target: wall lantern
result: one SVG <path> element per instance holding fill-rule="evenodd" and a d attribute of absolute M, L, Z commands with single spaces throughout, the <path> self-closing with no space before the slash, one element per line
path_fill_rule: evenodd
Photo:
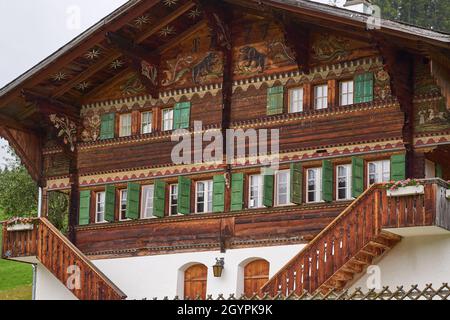
<path fill-rule="evenodd" d="M 214 266 L 213 264 L 213 271 L 214 277 L 221 277 L 224 267 L 224 258 L 216 258 L 216 262 Z"/>

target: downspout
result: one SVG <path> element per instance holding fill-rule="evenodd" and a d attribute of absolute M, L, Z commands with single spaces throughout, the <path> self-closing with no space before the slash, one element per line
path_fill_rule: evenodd
<path fill-rule="evenodd" d="M 36 300 L 36 291 L 37 273 L 37 264 L 32 264 L 32 299 L 33 301 Z"/>
<path fill-rule="evenodd" d="M 38 218 L 42 217 L 42 202 L 43 192 L 42 187 L 39 187 L 38 190 Z"/>

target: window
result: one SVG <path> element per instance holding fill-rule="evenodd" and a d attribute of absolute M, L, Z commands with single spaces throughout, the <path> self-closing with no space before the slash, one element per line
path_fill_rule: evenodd
<path fill-rule="evenodd" d="M 212 179 L 207 181 L 201 181 L 196 183 L 196 212 L 199 213 L 203 213 L 212 212 L 213 183 Z"/>
<path fill-rule="evenodd" d="M 141 134 L 145 134 L 153 132 L 152 131 L 152 119 L 153 115 L 152 112 L 144 112 L 142 113 L 141 114 Z"/>
<path fill-rule="evenodd" d="M 96 195 L 96 223 L 99 223 L 106 222 L 105 219 L 105 192 L 97 192 Z"/>
<path fill-rule="evenodd" d="M 307 202 L 311 203 L 312 202 L 318 202 L 322 201 L 321 178 L 322 172 L 322 168 L 310 168 L 312 169 L 307 169 Z"/>
<path fill-rule="evenodd" d="M 170 190 L 169 207 L 169 214 L 172 215 L 177 215 L 178 213 L 178 184 L 173 184 L 169 186 Z"/>
<path fill-rule="evenodd" d="M 153 203 L 154 187 L 153 185 L 149 185 L 147 186 L 143 186 L 142 189 L 142 193 L 141 206 L 142 204 L 141 213 L 141 218 L 145 219 L 154 217 L 153 214 Z"/>
<path fill-rule="evenodd" d="M 368 162 L 368 184 L 369 186 L 375 183 L 379 183 L 386 182 L 390 181 L 390 161 L 388 160 L 384 160 L 380 161 Z"/>
<path fill-rule="evenodd" d="M 252 175 L 250 176 L 249 185 L 249 202 L 248 207 L 251 208 L 259 208 L 263 206 L 262 204 L 263 192 L 263 177 L 260 175 Z"/>
<path fill-rule="evenodd" d="M 168 131 L 173 129 L 173 109 L 171 108 L 169 109 L 164 109 L 162 112 L 162 130 L 164 131 Z"/>
<path fill-rule="evenodd" d="M 327 108 L 328 104 L 328 86 L 326 85 L 319 85 L 314 87 L 314 105 L 316 110 L 324 109 Z"/>
<path fill-rule="evenodd" d="M 131 134 L 131 118 L 132 120 L 131 114 L 124 114 L 120 115 L 120 123 L 119 136 L 121 137 L 130 136 Z"/>
<path fill-rule="evenodd" d="M 353 102 L 354 82 L 352 81 L 344 81 L 340 82 L 340 106 L 344 106 L 353 104 Z"/>
<path fill-rule="evenodd" d="M 127 193 L 128 193 L 126 189 L 122 190 L 120 190 L 119 214 L 120 220 L 127 220 L 126 214 L 127 210 Z"/>
<path fill-rule="evenodd" d="M 276 206 L 290 205 L 290 171 L 288 170 L 284 170 L 276 173 L 276 191 L 275 189 L 276 197 Z"/>
<path fill-rule="evenodd" d="M 351 194 L 351 190 L 352 168 L 350 164 L 346 165 L 338 165 L 336 168 L 336 196 L 337 200 L 348 200 L 352 198 Z"/>
<path fill-rule="evenodd" d="M 302 112 L 303 110 L 303 88 L 294 88 L 289 90 L 289 112 L 291 113 Z"/>

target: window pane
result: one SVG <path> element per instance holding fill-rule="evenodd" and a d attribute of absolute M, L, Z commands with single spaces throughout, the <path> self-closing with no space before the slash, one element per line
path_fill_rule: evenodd
<path fill-rule="evenodd" d="M 120 125 L 119 136 L 122 137 L 131 135 L 131 114 L 124 114 L 120 116 Z"/>
<path fill-rule="evenodd" d="M 142 191 L 142 201 L 141 199 L 142 205 L 142 217 L 145 218 L 149 218 L 153 216 L 153 197 L 154 187 L 153 185 L 151 186 L 143 186 Z"/>
<path fill-rule="evenodd" d="M 289 96 L 290 106 L 290 110 L 288 110 L 292 113 L 298 112 L 302 112 L 303 110 L 303 88 L 294 88 L 296 89 L 292 89 L 289 91 L 290 97 Z"/>
<path fill-rule="evenodd" d="M 142 134 L 151 133 L 152 131 L 152 112 L 143 112 L 141 115 L 141 132 Z"/>

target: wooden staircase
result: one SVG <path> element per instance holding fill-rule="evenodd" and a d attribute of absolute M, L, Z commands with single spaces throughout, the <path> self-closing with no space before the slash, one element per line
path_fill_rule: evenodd
<path fill-rule="evenodd" d="M 78 249 L 58 230 L 45 218 L 35 218 L 33 219 L 15 219 L 3 223 L 2 258 L 21 261 L 32 261 L 34 257 L 44 266 L 80 300 L 123 300 L 127 296 L 109 279 Z M 79 282 L 73 276 L 75 271 L 79 271 Z"/>
<path fill-rule="evenodd" d="M 409 227 L 438 226 L 450 230 L 450 201 L 445 198 L 446 183 L 439 179 L 423 181 L 424 186 L 424 194 L 398 197 L 388 197 L 386 188 L 382 184 L 373 185 L 367 190 L 348 207 L 304 248 L 301 252 L 292 259 L 261 288 L 260 295 L 267 294 L 273 296 L 279 294 L 286 296 L 293 293 L 300 295 L 305 291 L 312 293 L 316 292 L 327 293 L 332 289 L 340 290 L 347 286 L 358 275 L 365 271 L 367 267 L 393 247 L 400 241 L 401 237 L 385 230 Z"/>

